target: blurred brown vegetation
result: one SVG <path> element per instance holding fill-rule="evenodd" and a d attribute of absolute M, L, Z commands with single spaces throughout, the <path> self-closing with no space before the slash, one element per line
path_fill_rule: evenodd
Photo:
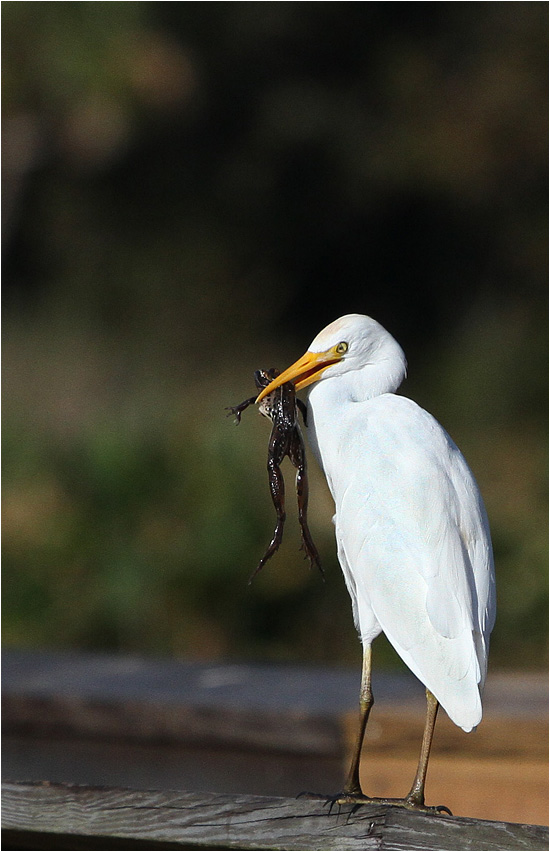
<path fill-rule="evenodd" d="M 398 338 L 408 355 L 410 377 L 402 390 L 433 412 L 461 446 L 481 485 L 492 524 L 498 576 L 499 613 L 493 646 L 494 665 L 538 667 L 545 664 L 547 599 L 546 397 L 547 237 L 547 5 L 539 3 L 27 3 L 3 3 L 4 463 L 4 639 L 14 645 L 123 649 L 189 655 L 355 661 L 359 655 L 347 596 L 336 562 L 329 495 L 312 461 L 312 528 L 327 571 L 326 584 L 306 569 L 295 522 L 289 521 L 283 548 L 248 589 L 246 581 L 268 542 L 275 521 L 264 471 L 268 424 L 250 410 L 236 429 L 223 408 L 252 394 L 255 368 L 288 365 L 327 322 L 349 311 L 372 314 Z"/>

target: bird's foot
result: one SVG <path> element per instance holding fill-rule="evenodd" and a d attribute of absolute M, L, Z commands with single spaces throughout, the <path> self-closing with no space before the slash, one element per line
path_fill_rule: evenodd
<path fill-rule="evenodd" d="M 306 792 L 300 794 L 300 797 L 322 800 L 329 808 L 329 813 L 337 805 L 352 805 L 351 813 L 355 812 L 360 806 L 389 807 L 400 807 L 433 815 L 444 813 L 452 816 L 450 809 L 443 805 L 435 806 L 428 806 L 414 797 L 395 798 L 371 797 L 359 792 L 348 792 L 344 791 L 335 795 L 331 796 Z"/>

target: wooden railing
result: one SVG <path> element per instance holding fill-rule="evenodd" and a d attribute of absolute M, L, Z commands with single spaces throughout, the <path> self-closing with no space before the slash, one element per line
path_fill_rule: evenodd
<path fill-rule="evenodd" d="M 485 720 L 474 737 L 466 736 L 443 718 L 438 726 L 427 792 L 430 803 L 447 805 L 461 817 L 430 816 L 395 808 L 330 808 L 320 799 L 296 798 L 299 791 L 336 792 L 341 786 L 356 719 L 358 672 L 338 669 L 203 663 L 107 656 L 7 651 L 3 663 L 3 849 L 217 849 L 549 849 L 548 832 L 544 825 L 547 805 L 547 695 L 545 682 L 536 677 L 493 676 L 488 683 Z M 375 686 L 376 701 L 364 754 L 370 792 L 374 795 L 400 795 L 413 770 L 424 715 L 422 689 L 412 677 L 379 674 Z"/>
<path fill-rule="evenodd" d="M 110 849 L 114 839 L 126 841 L 125 849 L 141 848 L 273 850 L 345 850 L 396 849 L 417 850 L 548 850 L 548 831 L 540 826 L 530 826 L 443 816 L 431 816 L 398 808 L 362 806 L 352 814 L 349 807 L 329 810 L 321 801 L 269 797 L 161 791 L 144 791 L 55 784 L 3 783 L 4 848 L 61 849 L 58 840 L 66 837 L 70 849 Z"/>

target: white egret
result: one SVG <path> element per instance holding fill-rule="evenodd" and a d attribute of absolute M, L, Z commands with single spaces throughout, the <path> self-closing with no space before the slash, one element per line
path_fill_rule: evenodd
<path fill-rule="evenodd" d="M 316 336 L 305 355 L 277 377 L 260 394 L 257 401 L 285 382 L 292 381 L 298 390 L 308 386 L 308 438 L 324 472 L 335 504 L 334 519 L 338 556 L 352 602 L 354 618 L 363 647 L 359 733 L 347 781 L 336 801 L 353 803 L 376 802 L 426 810 L 424 794 L 426 772 L 438 707 L 442 705 L 453 722 L 469 733 L 481 722 L 482 713 L 481 697 L 486 674 L 489 637 L 495 619 L 495 584 L 491 542 L 487 516 L 477 484 L 461 452 L 438 422 L 414 402 L 395 393 L 406 375 L 406 360 L 400 345 L 378 322 L 364 315 L 351 314 L 334 321 Z M 402 659 L 426 687 L 427 715 L 417 772 L 409 794 L 402 799 L 370 798 L 363 794 L 359 777 L 360 752 L 373 699 L 371 685 L 371 642 L 383 631 Z"/>

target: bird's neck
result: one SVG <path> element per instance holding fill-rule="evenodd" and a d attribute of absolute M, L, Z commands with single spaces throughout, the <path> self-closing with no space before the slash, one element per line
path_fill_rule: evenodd
<path fill-rule="evenodd" d="M 393 352 L 393 357 L 365 365 L 362 369 L 345 373 L 335 377 L 323 378 L 310 386 L 308 398 L 308 436 L 313 450 L 326 474 L 330 486 L 332 461 L 332 450 L 338 447 L 345 416 L 354 403 L 364 402 L 384 394 L 393 393 L 398 389 L 406 374 L 406 360 L 400 348 L 401 358 Z"/>
<path fill-rule="evenodd" d="M 360 369 L 350 371 L 334 377 L 323 378 L 311 386 L 309 397 L 310 405 L 315 408 L 321 408 L 332 417 L 337 417 L 339 408 L 349 403 L 360 402 L 388 393 L 393 393 L 398 389 L 406 375 L 406 361 L 400 346 L 398 351 L 391 353 L 391 357 L 381 358 L 375 362 L 367 364 Z"/>

